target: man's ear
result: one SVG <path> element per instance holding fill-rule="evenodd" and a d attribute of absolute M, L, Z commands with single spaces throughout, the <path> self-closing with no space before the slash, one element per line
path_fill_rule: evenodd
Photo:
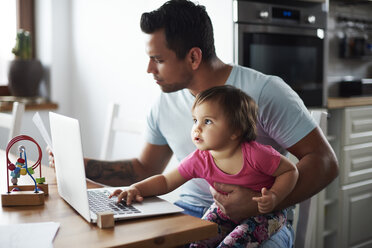
<path fill-rule="evenodd" d="M 192 47 L 194 48 L 191 48 L 188 54 L 188 60 L 190 63 L 192 69 L 194 70 L 198 69 L 201 63 L 202 59 L 202 53 L 201 49 L 197 47 Z"/>

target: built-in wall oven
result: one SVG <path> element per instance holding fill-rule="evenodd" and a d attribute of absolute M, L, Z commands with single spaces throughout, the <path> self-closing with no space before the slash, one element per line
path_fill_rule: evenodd
<path fill-rule="evenodd" d="M 235 63 L 249 67 L 270 75 L 276 75 L 280 77 L 296 91 L 307 107 L 319 107 L 324 106 L 326 97 L 325 93 L 326 67 L 325 69 L 326 49 L 325 34 L 327 18 L 327 6 L 323 3 L 316 2 L 290 1 L 268 1 L 253 1 L 233 0 L 234 20 L 234 59 Z"/>

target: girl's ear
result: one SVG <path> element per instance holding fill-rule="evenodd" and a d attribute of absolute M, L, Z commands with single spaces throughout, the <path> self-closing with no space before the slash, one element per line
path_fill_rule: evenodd
<path fill-rule="evenodd" d="M 194 70 L 198 69 L 200 64 L 202 60 L 202 53 L 201 49 L 197 47 L 192 47 L 187 55 L 187 59 L 189 62 L 191 66 L 192 70 Z"/>
<path fill-rule="evenodd" d="M 239 132 L 234 132 L 230 137 L 231 141 L 232 140 L 240 139 L 241 135 L 241 134 L 240 130 Z"/>

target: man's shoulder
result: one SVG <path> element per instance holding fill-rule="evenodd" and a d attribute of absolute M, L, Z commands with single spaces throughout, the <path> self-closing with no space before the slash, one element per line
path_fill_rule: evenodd
<path fill-rule="evenodd" d="M 262 88 L 266 85 L 270 83 L 279 84 L 285 84 L 283 80 L 279 77 L 272 75 L 265 74 L 259 71 L 257 71 L 251 68 L 246 67 L 239 65 L 233 65 L 233 68 L 230 76 L 227 82 L 227 83 L 239 88 L 243 90 L 247 89 L 248 90 L 252 88 Z"/>
<path fill-rule="evenodd" d="M 233 71 L 232 69 L 233 74 L 243 77 L 251 77 L 255 79 L 264 79 L 262 78 L 268 79 L 272 77 L 272 75 L 264 74 L 264 73 L 251 68 L 239 65 L 234 64 L 233 67 Z"/>
<path fill-rule="evenodd" d="M 261 96 L 265 94 L 264 90 L 267 85 L 279 85 L 284 83 L 281 79 L 275 76 L 265 74 L 254 69 L 238 65 L 233 65 L 233 69 L 231 74 L 226 84 L 230 84 L 242 90 L 249 95 L 258 103 Z"/>

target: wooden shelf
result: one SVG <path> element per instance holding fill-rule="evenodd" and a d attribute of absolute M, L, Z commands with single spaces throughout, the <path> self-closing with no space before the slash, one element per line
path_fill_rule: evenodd
<path fill-rule="evenodd" d="M 25 104 L 25 110 L 53 110 L 58 109 L 58 104 L 53 102 L 51 102 L 43 98 L 39 97 L 34 98 L 26 97 L 20 97 L 4 96 L 0 96 L 0 112 L 8 112 L 12 111 L 13 103 L 14 102 L 21 102 Z"/>

